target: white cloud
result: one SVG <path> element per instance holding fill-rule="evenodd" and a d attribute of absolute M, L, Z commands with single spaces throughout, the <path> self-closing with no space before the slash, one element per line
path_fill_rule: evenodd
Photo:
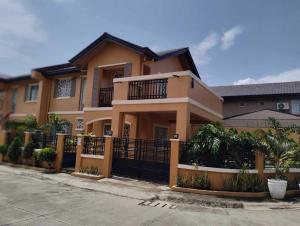
<path fill-rule="evenodd" d="M 222 37 L 221 38 L 221 49 L 224 50 L 228 49 L 234 44 L 236 37 L 242 33 L 244 29 L 243 28 L 239 26 L 236 26 L 224 32 Z"/>
<path fill-rule="evenodd" d="M 208 52 L 218 44 L 219 40 L 218 34 L 214 32 L 212 33 L 211 33 L 206 37 L 199 43 L 198 44 L 191 47 L 191 52 L 195 61 L 195 62 L 197 65 L 204 64 L 208 63 L 210 61 L 210 57 L 208 56 Z"/>
<path fill-rule="evenodd" d="M 240 80 L 234 82 L 233 84 L 236 85 L 254 84 L 261 83 L 274 83 L 283 82 L 296 81 L 300 81 L 300 68 L 296 68 L 296 69 L 289 70 L 278 74 L 264 76 L 260 78 L 256 79 L 250 77 Z"/>
<path fill-rule="evenodd" d="M 46 41 L 47 37 L 46 33 L 41 24 L 37 16 L 25 5 L 25 1 L 9 0 L 1 0 L 0 3 L 0 58 L 13 58 L 17 57 L 26 58 L 23 52 L 23 48 L 30 46 L 35 43 L 42 43 Z"/>

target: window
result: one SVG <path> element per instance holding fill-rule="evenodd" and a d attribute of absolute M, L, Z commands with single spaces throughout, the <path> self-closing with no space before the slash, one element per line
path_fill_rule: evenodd
<path fill-rule="evenodd" d="M 130 130 L 130 124 L 126 123 L 125 124 L 123 130 L 123 137 L 128 138 L 129 138 Z"/>
<path fill-rule="evenodd" d="M 76 130 L 83 130 L 84 128 L 84 119 L 82 118 L 77 118 L 76 123 Z"/>
<path fill-rule="evenodd" d="M 86 83 L 87 79 L 85 78 L 84 77 L 81 81 L 81 85 L 80 96 L 80 110 L 83 110 L 84 106 L 84 101 L 86 90 Z"/>
<path fill-rule="evenodd" d="M 105 123 L 103 129 L 103 135 L 109 135 L 111 130 L 111 124 L 109 123 Z"/>
<path fill-rule="evenodd" d="M 25 96 L 25 100 L 28 101 L 33 101 L 37 100 L 38 90 L 38 85 L 36 84 L 28 84 L 30 85 L 26 86 Z"/>
<path fill-rule="evenodd" d="M 300 113 L 300 100 L 291 100 L 291 112 L 292 114 L 296 114 L 299 115 Z"/>
<path fill-rule="evenodd" d="M 167 140 L 168 138 L 168 127 L 159 126 L 155 126 L 154 129 L 154 139 L 156 139 Z"/>
<path fill-rule="evenodd" d="M 55 81 L 55 96 L 56 98 L 63 97 L 71 97 L 72 95 L 72 87 L 73 79 L 60 79 Z"/>
<path fill-rule="evenodd" d="M 67 123 L 67 122 L 63 124 L 61 128 L 62 131 L 61 132 L 65 134 L 71 134 L 72 132 L 72 124 L 71 123 Z"/>
<path fill-rule="evenodd" d="M 17 94 L 17 88 L 13 88 L 12 93 L 12 102 L 11 109 L 12 107 L 12 112 L 15 113 L 16 109 Z"/>

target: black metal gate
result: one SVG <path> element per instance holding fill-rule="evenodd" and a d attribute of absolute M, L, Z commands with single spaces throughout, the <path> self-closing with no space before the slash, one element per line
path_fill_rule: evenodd
<path fill-rule="evenodd" d="M 141 180 L 147 180 L 157 182 L 168 182 L 169 178 L 170 145 L 170 142 L 166 140 L 148 140 L 136 139 L 118 138 L 114 138 L 113 151 L 113 158 L 112 173 L 116 175 L 135 178 Z"/>
<path fill-rule="evenodd" d="M 67 135 L 69 136 L 65 136 L 64 147 L 63 157 L 62 168 L 75 168 L 76 156 L 77 136 L 71 136 Z"/>

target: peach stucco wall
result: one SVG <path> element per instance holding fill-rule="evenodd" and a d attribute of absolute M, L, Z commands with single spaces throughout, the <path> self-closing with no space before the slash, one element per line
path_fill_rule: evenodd
<path fill-rule="evenodd" d="M 143 65 L 145 65 L 149 66 L 151 70 L 151 74 L 167 73 L 168 72 L 182 71 L 183 69 L 179 60 L 177 56 L 175 57 L 168 58 L 160 61 L 148 61 L 143 63 Z"/>
<path fill-rule="evenodd" d="M 83 74 L 77 73 L 73 73 L 75 74 L 70 74 L 66 76 L 61 76 L 51 79 L 51 83 L 52 89 L 51 87 L 50 103 L 49 112 L 62 111 L 78 111 L 79 109 L 80 96 L 81 84 L 81 75 Z M 75 96 L 73 97 L 60 98 L 56 98 L 54 97 L 55 83 L 55 79 L 59 79 L 57 78 L 76 78 L 76 87 Z"/>
<path fill-rule="evenodd" d="M 140 75 L 141 62 L 141 58 L 140 55 L 127 48 L 121 46 L 116 44 L 109 43 L 108 45 L 103 48 L 99 54 L 92 59 L 88 64 L 87 81 L 87 88 L 86 99 L 85 99 L 87 108 L 92 106 L 92 91 L 93 83 L 94 69 L 99 66 L 115 64 L 122 63 L 132 63 L 132 74 L 133 76 L 138 75 Z"/>

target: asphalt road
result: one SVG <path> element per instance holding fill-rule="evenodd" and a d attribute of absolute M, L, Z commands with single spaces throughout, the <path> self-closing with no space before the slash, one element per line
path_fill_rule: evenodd
<path fill-rule="evenodd" d="M 37 178 L 26 175 L 17 174 L 9 170 L 3 170 L 10 167 L 4 166 L 0 166 L 0 225 L 28 225 L 32 226 L 39 225 L 43 226 L 70 225 L 96 225 L 160 225 L 164 226 L 169 225 L 178 225 L 182 226 L 187 225 L 274 225 L 300 225 L 300 210 L 291 209 L 277 210 L 253 210 L 212 208 L 164 202 L 152 203 L 148 205 L 148 203 L 140 204 L 144 201 L 139 198 L 128 197 L 79 188 L 75 186 L 69 186 L 50 179 Z M 150 205 L 159 205 L 154 208 Z"/>

